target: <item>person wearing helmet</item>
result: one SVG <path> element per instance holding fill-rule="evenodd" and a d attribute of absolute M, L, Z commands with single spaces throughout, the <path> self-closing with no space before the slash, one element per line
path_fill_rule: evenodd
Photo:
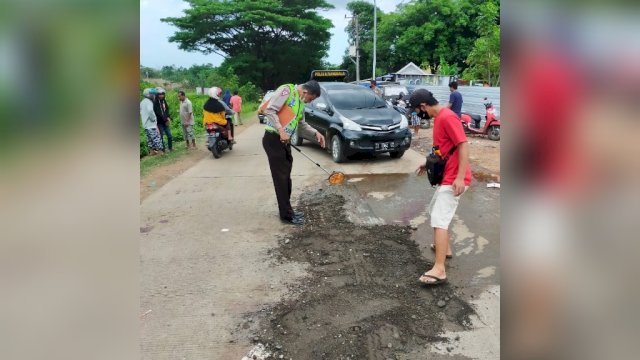
<path fill-rule="evenodd" d="M 219 87 L 211 87 L 208 92 L 209 98 L 203 107 L 203 124 L 205 125 L 213 123 L 226 127 L 231 130 L 229 132 L 229 140 L 235 144 L 235 140 L 233 138 L 233 128 L 227 119 L 225 115 L 229 115 L 233 116 L 233 112 L 220 98 L 222 91 Z"/>
<path fill-rule="evenodd" d="M 154 110 L 153 100 L 155 93 L 155 89 L 146 88 L 143 92 L 143 98 L 140 104 L 141 121 L 146 134 L 148 147 L 151 148 L 150 155 L 156 155 L 165 150 L 164 149 L 157 124 L 157 119 Z"/>
<path fill-rule="evenodd" d="M 156 88 L 157 95 L 154 104 L 154 111 L 157 118 L 158 127 L 160 131 L 160 135 L 164 146 L 164 134 L 167 138 L 168 151 L 170 152 L 173 150 L 172 143 L 172 136 L 170 127 L 171 123 L 170 114 L 170 110 L 166 101 L 165 97 L 166 93 L 164 89 L 160 87 Z"/>

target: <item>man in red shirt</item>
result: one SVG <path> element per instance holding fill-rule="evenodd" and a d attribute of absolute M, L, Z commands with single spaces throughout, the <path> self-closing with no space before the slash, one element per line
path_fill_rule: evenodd
<path fill-rule="evenodd" d="M 238 91 L 236 90 L 235 90 L 233 95 L 230 100 L 231 106 L 232 104 L 232 109 L 234 112 L 234 125 L 243 125 L 242 120 L 240 116 L 242 105 L 242 98 L 238 95 Z"/>
<path fill-rule="evenodd" d="M 471 173 L 469 161 L 469 144 L 458 116 L 449 108 L 440 105 L 430 92 L 424 89 L 417 89 L 411 96 L 409 102 L 410 107 L 418 112 L 427 113 L 430 118 L 435 118 L 433 132 L 433 146 L 438 149 L 443 157 L 447 159 L 442 182 L 436 188 L 429 209 L 431 225 L 434 230 L 434 243 L 431 248 L 435 251 L 435 265 L 420 277 L 419 281 L 427 285 L 437 285 L 447 282 L 445 266 L 445 259 L 453 257 L 449 243 L 448 228 L 457 208 L 460 195 L 465 192 L 471 182 Z M 426 164 L 422 164 L 416 171 L 417 175 L 422 176 L 426 171 Z M 454 151 L 449 155 L 450 151 L 456 147 Z"/>

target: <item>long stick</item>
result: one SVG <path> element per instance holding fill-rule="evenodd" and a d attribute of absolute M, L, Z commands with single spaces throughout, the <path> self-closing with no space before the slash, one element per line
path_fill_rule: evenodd
<path fill-rule="evenodd" d="M 292 144 L 290 144 L 292 147 L 316 165 L 328 174 L 330 175 L 333 173 L 331 173 L 324 168 L 318 163 L 316 162 L 311 158 L 303 152 L 296 146 Z"/>

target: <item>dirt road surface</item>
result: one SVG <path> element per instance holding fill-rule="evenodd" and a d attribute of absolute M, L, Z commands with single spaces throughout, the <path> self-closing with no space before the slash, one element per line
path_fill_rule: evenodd
<path fill-rule="evenodd" d="M 141 203 L 140 248 L 141 259 L 140 298 L 141 351 L 143 359 L 240 359 L 258 344 L 263 344 L 275 359 L 499 359 L 499 244 L 500 192 L 477 180 L 463 196 L 451 230 L 455 258 L 448 261 L 449 284 L 436 288 L 423 288 L 415 281 L 431 264 L 433 256 L 428 247 L 433 239 L 426 208 L 433 192 L 426 179 L 412 174 L 424 156 L 410 149 L 401 160 L 382 155 L 375 159 L 360 159 L 337 165 L 319 147 L 305 143 L 303 150 L 326 168 L 345 171 L 349 181 L 340 187 L 327 185 L 326 174 L 294 150 L 293 202 L 307 214 L 307 223 L 299 228 L 280 223 L 266 156 L 261 146 L 262 124 L 253 124 L 238 136 L 238 145 L 217 160 L 207 157 L 145 198 Z"/>

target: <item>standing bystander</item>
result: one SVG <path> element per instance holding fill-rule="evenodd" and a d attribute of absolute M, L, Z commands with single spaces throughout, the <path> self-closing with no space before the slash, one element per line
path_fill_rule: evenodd
<path fill-rule="evenodd" d="M 447 107 L 450 109 L 457 115 L 460 120 L 461 117 L 461 112 L 462 108 L 463 100 L 461 93 L 457 90 L 458 88 L 458 84 L 455 80 L 449 83 L 450 94 L 449 101 Z"/>
<path fill-rule="evenodd" d="M 243 125 L 242 120 L 240 116 L 240 114 L 242 106 L 242 98 L 238 95 L 238 91 L 236 90 L 235 90 L 230 100 L 231 105 L 234 112 L 234 124 L 237 125 Z"/>
<path fill-rule="evenodd" d="M 155 89 L 146 88 L 143 92 L 143 97 L 144 97 L 140 103 L 140 108 L 141 120 L 147 139 L 147 146 L 151 149 L 150 154 L 155 156 L 164 150 L 163 145 L 157 124 L 157 120 L 154 111 L 153 98 L 155 93 Z"/>
<path fill-rule="evenodd" d="M 195 139 L 194 125 L 195 125 L 193 113 L 193 109 L 191 101 L 187 98 L 184 91 L 179 91 L 178 96 L 180 103 L 180 116 L 184 139 L 185 139 L 187 149 L 191 148 L 190 147 L 190 140 L 191 144 L 194 150 L 196 148 Z"/>
<path fill-rule="evenodd" d="M 411 109 L 425 113 L 434 118 L 433 139 L 433 145 L 446 159 L 442 181 L 436 188 L 429 206 L 430 220 L 434 233 L 434 243 L 431 248 L 435 251 L 435 265 L 420 277 L 419 281 L 426 285 L 436 285 L 447 282 L 445 260 L 452 257 L 452 252 L 449 242 L 448 228 L 455 214 L 460 197 L 466 190 L 471 182 L 471 173 L 469 161 L 469 145 L 464 131 L 456 114 L 448 108 L 440 105 L 431 92 L 424 89 L 418 89 L 411 96 L 409 101 Z M 415 172 L 420 176 L 426 173 L 426 164 L 421 164 Z"/>
<path fill-rule="evenodd" d="M 161 140 L 163 141 L 163 147 L 164 145 L 164 140 L 163 138 L 165 134 L 167 138 L 168 151 L 170 152 L 173 150 L 171 128 L 170 130 L 171 121 L 169 113 L 169 108 L 165 98 L 165 90 L 159 86 L 156 90 L 157 93 L 154 104 L 154 111 L 157 118 L 158 127 L 160 131 Z"/>

